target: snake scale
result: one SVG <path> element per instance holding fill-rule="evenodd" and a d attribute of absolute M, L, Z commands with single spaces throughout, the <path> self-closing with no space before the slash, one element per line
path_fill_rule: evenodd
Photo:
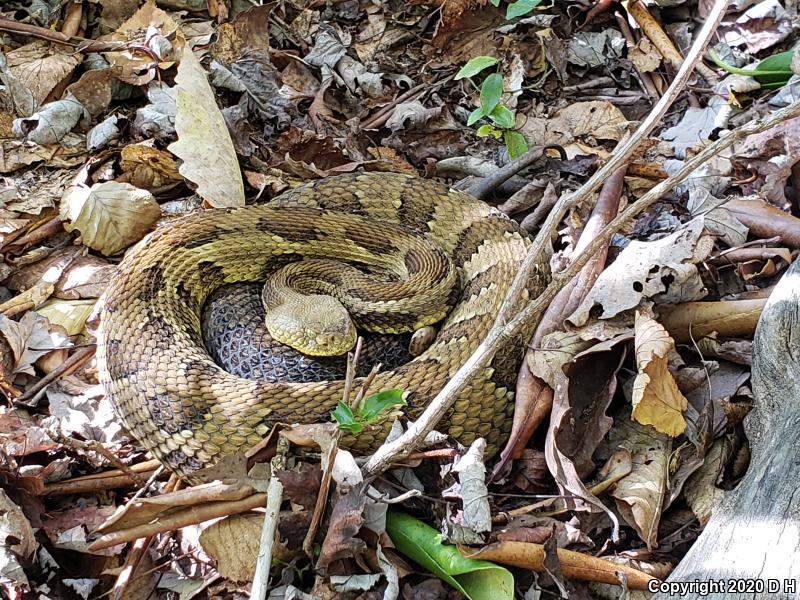
<path fill-rule="evenodd" d="M 429 280 L 432 288 L 454 268 L 456 286 L 446 299 L 438 336 L 425 352 L 407 364 L 378 374 L 369 389 L 403 388 L 409 418 L 416 418 L 451 376 L 464 364 L 493 324 L 498 309 L 526 253 L 528 241 L 515 222 L 477 199 L 436 182 L 399 174 L 371 173 L 332 176 L 289 190 L 267 204 L 230 210 L 214 209 L 191 214 L 161 226 L 126 254 L 102 298 L 99 315 L 97 364 L 100 381 L 128 430 L 167 467 L 185 477 L 218 461 L 222 456 L 245 449 L 265 438 L 274 423 L 327 421 L 343 391 L 343 382 L 278 383 L 246 380 L 228 373 L 213 362 L 203 346 L 200 315 L 204 302 L 216 288 L 235 281 L 263 281 L 278 268 L 299 260 L 331 258 L 348 262 L 365 272 L 384 276 L 381 299 L 370 298 L 372 287 L 352 290 L 377 312 L 368 318 L 374 328 L 391 332 L 396 306 L 403 306 L 401 320 L 415 323 L 415 310 L 431 310 L 433 289 L 407 289 L 409 281 Z M 464 444 L 485 436 L 489 456 L 509 433 L 513 411 L 513 385 L 521 354 L 520 344 L 509 344 L 461 393 L 441 428 Z M 390 425 L 388 421 L 343 442 L 358 451 L 374 449 L 385 436 Z M 426 258 L 419 244 L 431 244 L 446 260 Z"/>

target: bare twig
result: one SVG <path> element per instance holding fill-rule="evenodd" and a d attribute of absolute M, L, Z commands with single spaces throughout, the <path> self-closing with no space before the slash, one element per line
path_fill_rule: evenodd
<path fill-rule="evenodd" d="M 0 19 L 0 31 L 5 31 L 33 36 L 53 42 L 75 46 L 80 41 L 85 39 L 75 36 L 70 36 L 60 32 L 51 30 L 46 28 L 5 19 Z"/>
<path fill-rule="evenodd" d="M 526 153 L 503 166 L 495 171 L 489 176 L 481 178 L 467 188 L 466 192 L 477 198 L 482 199 L 507 180 L 529 166 L 542 157 L 545 149 L 545 146 L 537 146 L 532 148 Z"/>
<path fill-rule="evenodd" d="M 408 455 L 445 415 L 461 390 L 468 384 L 479 370 L 484 368 L 499 347 L 519 335 L 526 325 L 536 323 L 544 310 L 562 287 L 576 275 L 580 270 L 613 235 L 632 221 L 635 216 L 652 205 L 666 193 L 688 177 L 694 170 L 736 141 L 753 134 L 772 128 L 777 124 L 800 114 L 800 101 L 758 120 L 750 122 L 711 144 L 696 156 L 685 163 L 679 171 L 653 188 L 606 226 L 592 243 L 563 271 L 553 276 L 551 283 L 536 299 L 504 325 L 500 323 L 495 324 L 472 355 L 443 388 L 419 418 L 397 439 L 380 447 L 363 468 L 370 476 L 381 472 L 394 461 Z"/>
<path fill-rule="evenodd" d="M 60 366 L 49 373 L 36 383 L 28 387 L 24 394 L 17 399 L 18 402 L 27 402 L 33 399 L 49 385 L 63 376 L 70 375 L 91 359 L 94 355 L 96 348 L 96 344 L 89 344 L 79 349 L 63 362 Z"/>
<path fill-rule="evenodd" d="M 267 493 L 266 512 L 261 534 L 259 552 L 250 597 L 254 600 L 265 600 L 268 589 L 270 568 L 272 563 L 272 551 L 276 534 L 283 495 L 283 486 L 277 473 L 285 468 L 285 460 L 289 447 L 289 442 L 283 436 L 278 439 L 278 448 L 276 456 L 271 460 L 271 475 Z"/>
<path fill-rule="evenodd" d="M 238 500 L 217 502 L 207 502 L 176 513 L 161 516 L 153 521 L 115 532 L 102 535 L 89 545 L 92 551 L 108 548 L 112 546 L 159 533 L 170 531 L 216 518 L 237 514 L 265 506 L 267 498 L 267 493 L 257 493 Z"/>

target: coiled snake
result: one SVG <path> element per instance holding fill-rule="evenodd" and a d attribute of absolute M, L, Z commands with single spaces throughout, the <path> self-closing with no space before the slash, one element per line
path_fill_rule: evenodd
<path fill-rule="evenodd" d="M 407 413 L 413 420 L 476 348 L 493 323 L 502 300 L 526 252 L 527 241 L 514 222 L 482 202 L 438 183 L 404 175 L 376 173 L 344 175 L 320 180 L 286 192 L 268 204 L 233 210 L 209 210 L 183 217 L 156 230 L 126 255 L 102 299 L 98 332 L 98 377 L 127 428 L 165 465 L 184 476 L 215 463 L 221 456 L 248 448 L 266 436 L 274 422 L 325 422 L 343 392 L 343 382 L 273 383 L 241 379 L 222 370 L 208 355 L 201 340 L 200 313 L 207 296 L 221 285 L 236 281 L 263 281 L 277 269 L 295 261 L 323 258 L 345 261 L 377 278 L 377 283 L 364 282 L 350 287 L 349 295 L 356 305 L 354 318 L 360 327 L 390 332 L 436 320 L 447 314 L 433 343 L 423 354 L 401 367 L 378 374 L 370 389 L 402 388 L 406 393 Z M 490 455 L 509 432 L 513 409 L 512 388 L 521 353 L 519 346 L 502 349 L 492 364 L 460 394 L 443 429 L 466 444 L 479 436 L 486 437 Z M 344 441 L 361 452 L 376 447 L 386 435 L 388 423 Z M 438 284 L 454 276 L 455 288 Z"/>

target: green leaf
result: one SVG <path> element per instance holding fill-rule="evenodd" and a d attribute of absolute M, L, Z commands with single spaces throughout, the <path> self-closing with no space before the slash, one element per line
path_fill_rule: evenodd
<path fill-rule="evenodd" d="M 510 159 L 514 159 L 524 154 L 528 151 L 528 145 L 523 135 L 514 130 L 505 130 L 503 133 L 505 143 Z"/>
<path fill-rule="evenodd" d="M 490 0 L 491 5 L 495 7 L 498 7 L 500 3 L 500 0 Z"/>
<path fill-rule="evenodd" d="M 441 544 L 441 533 L 416 518 L 389 509 L 386 519 L 386 531 L 399 551 L 436 575 L 471 600 L 514 600 L 514 577 L 507 569 L 490 562 L 463 557 L 455 546 Z"/>
<path fill-rule="evenodd" d="M 541 4 L 541 0 L 519 0 L 512 3 L 507 7 L 506 19 L 510 20 L 516 17 L 522 16 L 529 13 Z"/>
<path fill-rule="evenodd" d="M 481 86 L 480 95 L 480 103 L 485 115 L 489 115 L 495 108 L 499 102 L 503 92 L 503 77 L 498 73 L 492 73 L 486 77 Z"/>
<path fill-rule="evenodd" d="M 502 131 L 499 130 L 492 125 L 488 124 L 483 124 L 476 132 L 477 137 L 485 137 L 490 135 L 496 139 L 500 139 L 502 135 Z"/>
<path fill-rule="evenodd" d="M 512 129 L 515 125 L 515 116 L 513 112 L 503 105 L 498 104 L 489 115 L 489 118 L 499 127 L 503 129 Z"/>
<path fill-rule="evenodd" d="M 752 69 L 743 69 L 735 67 L 724 62 L 713 50 L 709 50 L 709 58 L 719 67 L 731 73 L 741 75 L 750 76 L 763 85 L 780 86 L 786 83 L 793 73 L 791 69 L 791 62 L 794 51 L 788 51 L 775 54 L 762 60 Z"/>
<path fill-rule="evenodd" d="M 363 426 L 356 419 L 352 411 L 348 405 L 341 401 L 339 401 L 336 408 L 332 411 L 331 416 L 336 422 L 340 430 L 349 432 L 354 434 L 358 434 L 363 430 Z"/>
<path fill-rule="evenodd" d="M 395 406 L 405 406 L 407 402 L 402 398 L 403 390 L 399 389 L 388 389 L 371 395 L 363 400 L 357 411 L 357 416 L 362 422 L 371 423 L 379 414 L 385 410 Z"/>
<path fill-rule="evenodd" d="M 470 114 L 468 118 L 467 125 L 470 126 L 472 125 L 480 119 L 486 115 L 484 114 L 483 107 L 479 107 L 474 110 Z"/>
<path fill-rule="evenodd" d="M 469 60 L 458 72 L 455 77 L 456 80 L 471 77 L 477 74 L 483 70 L 496 64 L 499 62 L 497 58 L 490 56 L 479 56 Z"/>

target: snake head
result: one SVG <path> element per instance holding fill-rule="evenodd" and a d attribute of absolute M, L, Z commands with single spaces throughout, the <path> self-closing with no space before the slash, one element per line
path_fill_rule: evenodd
<path fill-rule="evenodd" d="M 290 301 L 266 311 L 265 324 L 271 336 L 276 340 L 310 356 L 336 356 L 344 354 L 354 346 L 357 338 L 356 329 L 345 307 L 335 298 L 325 295 L 312 294 L 305 296 L 296 296 Z"/>

